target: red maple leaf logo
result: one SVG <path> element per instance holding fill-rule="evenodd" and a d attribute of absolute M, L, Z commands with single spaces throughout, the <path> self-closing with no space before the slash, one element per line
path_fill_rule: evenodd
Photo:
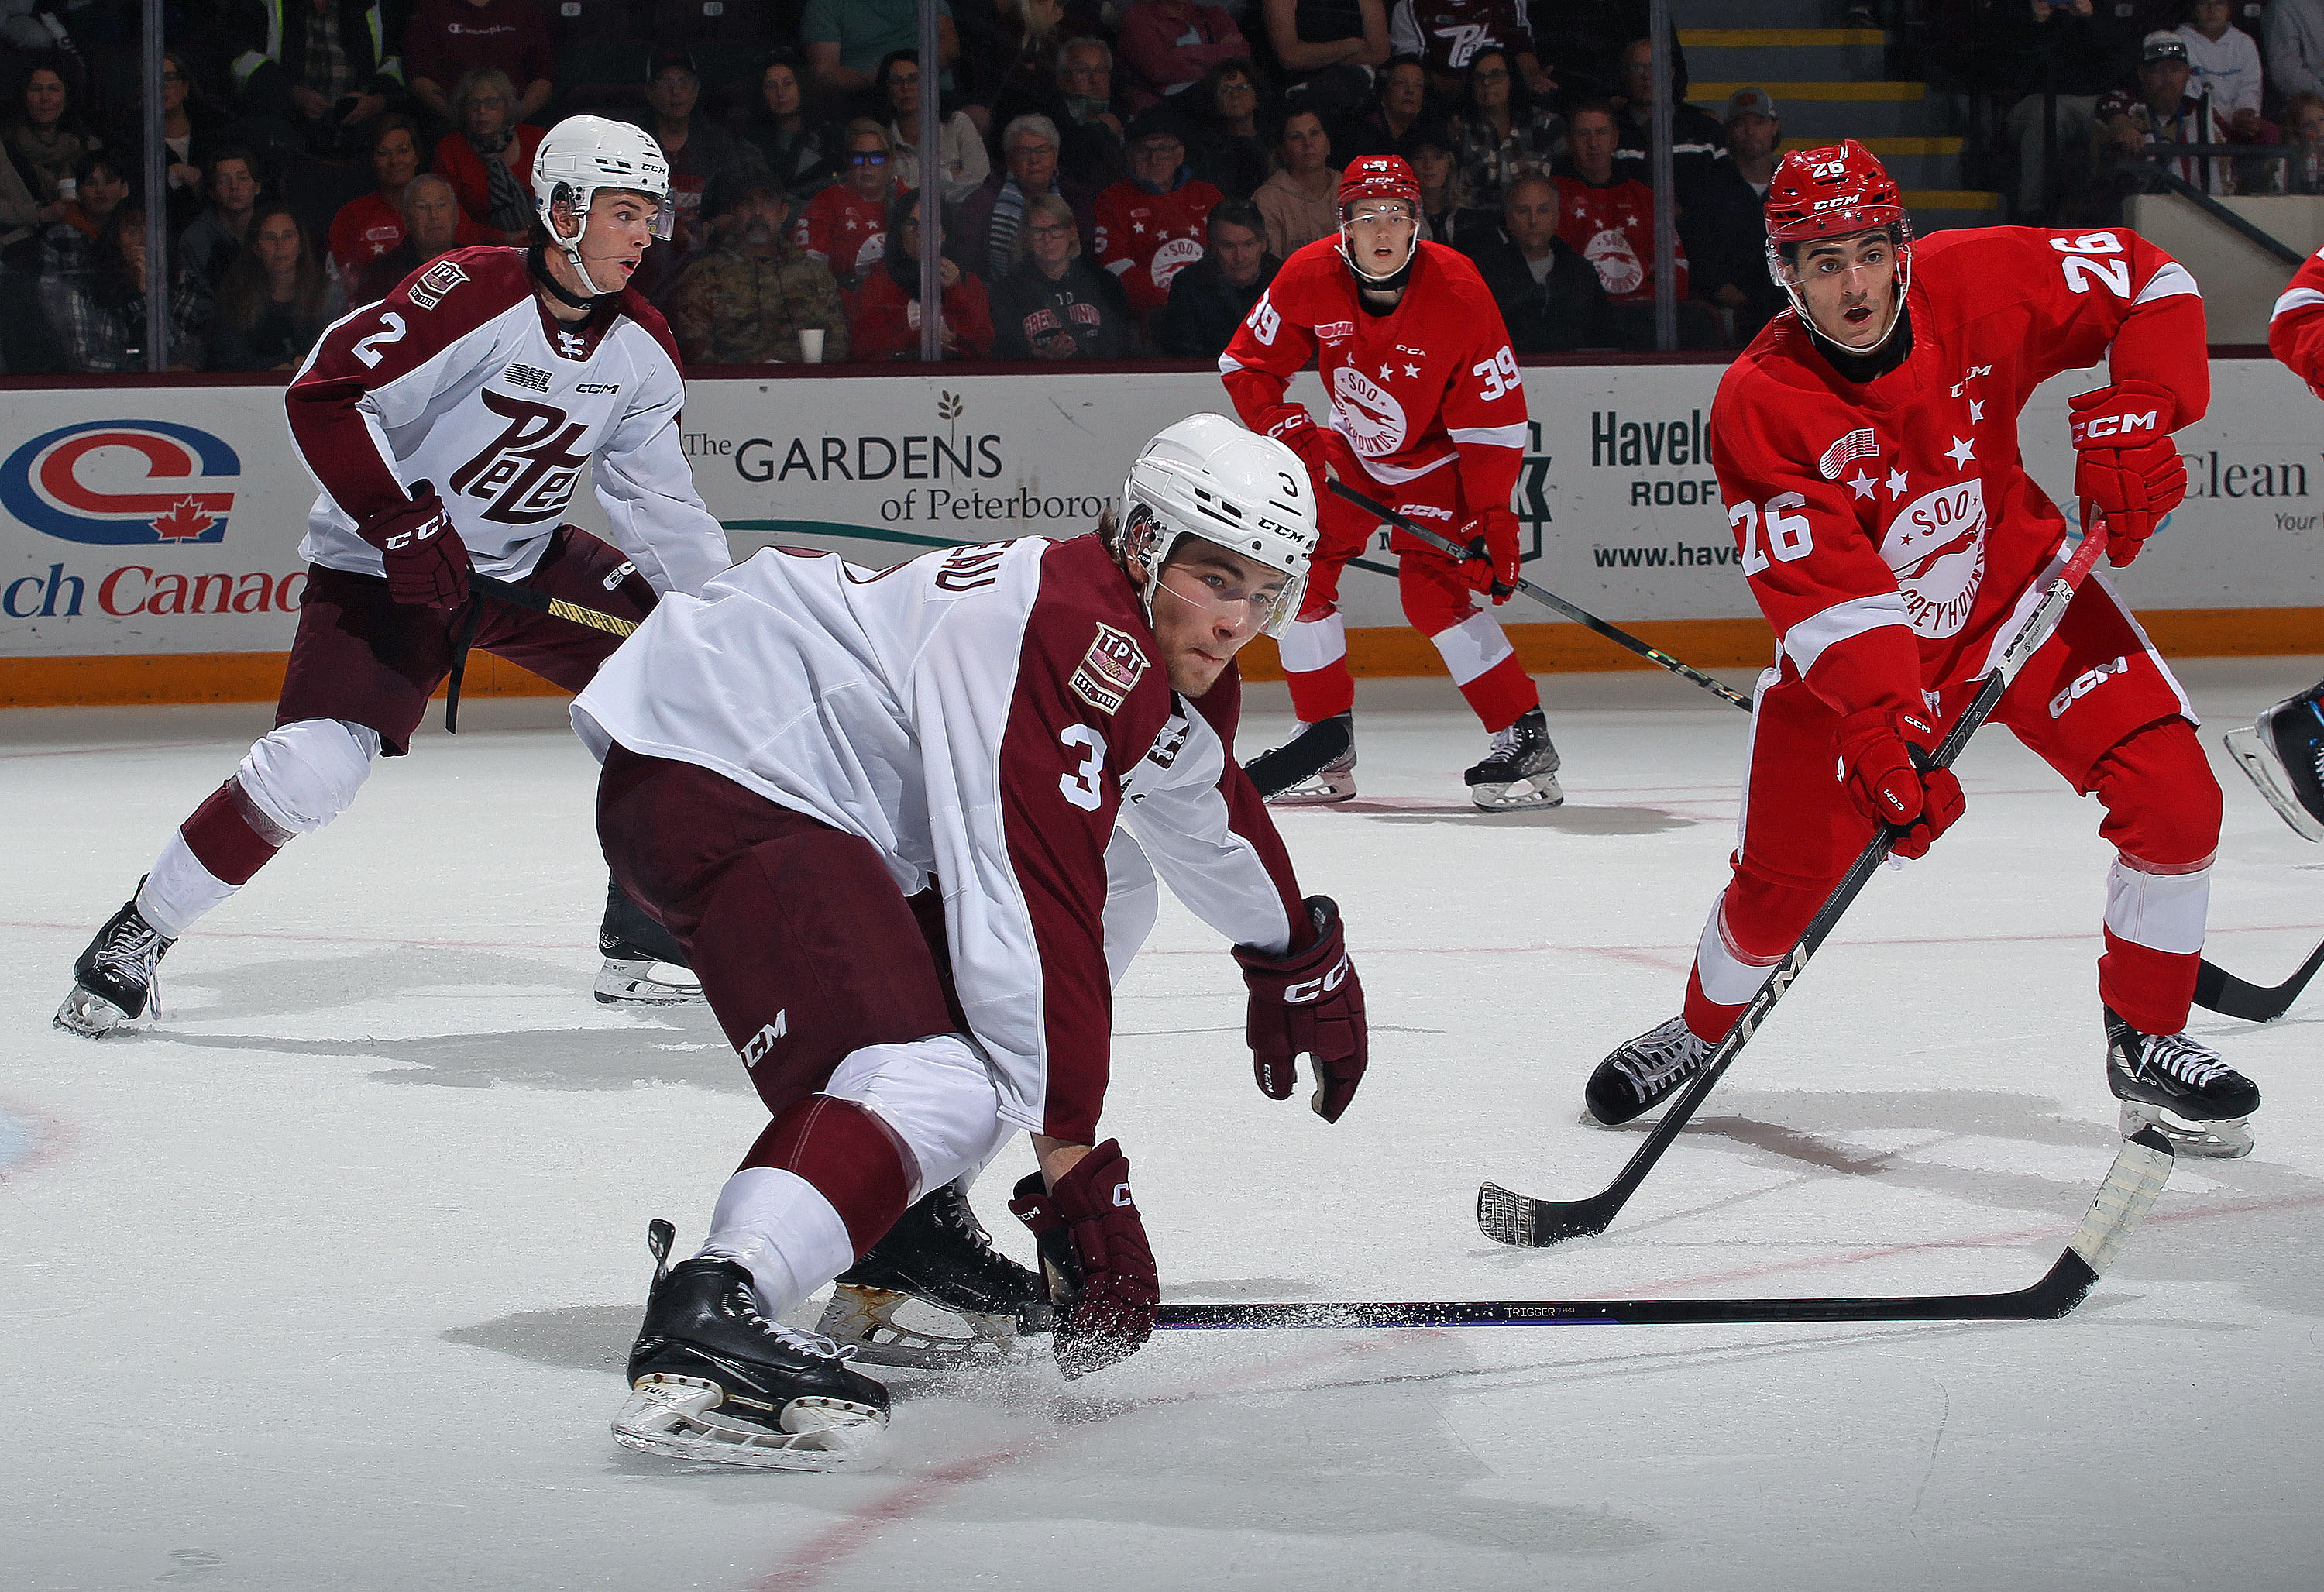
<path fill-rule="evenodd" d="M 189 497 L 178 501 L 169 511 L 152 522 L 152 528 L 164 542 L 189 540 L 198 537 L 217 522 L 194 499 Z"/>

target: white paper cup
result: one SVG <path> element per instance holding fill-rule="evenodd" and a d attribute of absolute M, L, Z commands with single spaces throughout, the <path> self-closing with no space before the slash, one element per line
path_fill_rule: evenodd
<path fill-rule="evenodd" d="M 822 363 L 825 333 L 822 327 L 802 328 L 798 333 L 802 363 Z"/>

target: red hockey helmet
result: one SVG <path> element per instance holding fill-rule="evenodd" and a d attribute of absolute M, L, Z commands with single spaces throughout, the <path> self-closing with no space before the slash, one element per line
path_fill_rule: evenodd
<path fill-rule="evenodd" d="M 1897 186 L 1877 157 L 1855 139 L 1839 144 L 1786 152 L 1771 178 L 1764 204 L 1770 277 L 1785 290 L 1803 323 L 1809 318 L 1795 280 L 1784 270 L 1784 248 L 1816 240 L 1844 238 L 1875 229 L 1889 230 L 1897 259 L 1896 289 L 1899 307 L 1909 286 L 1913 242 L 1909 219 Z"/>
<path fill-rule="evenodd" d="M 1411 203 L 1416 216 L 1421 200 L 1421 189 L 1412 168 L 1401 156 L 1368 156 L 1351 162 L 1344 170 L 1337 198 L 1343 217 L 1356 203 L 1366 198 L 1399 199 Z"/>

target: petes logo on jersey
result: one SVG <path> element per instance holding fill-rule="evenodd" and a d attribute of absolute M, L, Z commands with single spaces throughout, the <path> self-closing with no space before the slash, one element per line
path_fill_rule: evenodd
<path fill-rule="evenodd" d="M 1394 396 L 1355 368 L 1343 365 L 1332 373 L 1333 404 L 1336 423 L 1359 455 L 1373 458 L 1391 456 L 1402 447 L 1407 436 L 1407 422 L 1402 405 Z"/>
<path fill-rule="evenodd" d="M 1965 624 L 1981 589 L 1986 560 L 1987 513 L 1981 478 L 1974 477 L 1924 494 L 1905 505 L 1886 528 L 1880 554 L 1896 577 L 1906 605 L 1912 629 L 1921 636 L 1937 640 L 1956 634 Z"/>
<path fill-rule="evenodd" d="M 588 456 L 573 446 L 587 429 L 584 422 L 569 421 L 564 410 L 498 394 L 486 388 L 478 395 L 484 406 L 511 421 L 500 435 L 451 474 L 448 484 L 455 494 L 490 501 L 481 517 L 498 523 L 526 524 L 560 518 L 571 497 Z"/>
<path fill-rule="evenodd" d="M 1148 660 L 1134 638 L 1102 621 L 1097 625 L 1095 638 L 1071 676 L 1069 686 L 1074 695 L 1109 716 L 1118 712 L 1148 667 Z"/>
<path fill-rule="evenodd" d="M 179 423 L 151 420 L 82 422 L 49 431 L 21 445 L 0 466 L 0 506 L 34 530 L 71 541 L 104 545 L 215 543 L 222 540 L 239 476 L 239 457 L 227 444 L 209 433 Z"/>

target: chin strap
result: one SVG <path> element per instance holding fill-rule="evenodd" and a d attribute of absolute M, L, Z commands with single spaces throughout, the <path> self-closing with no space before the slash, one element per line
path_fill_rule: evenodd
<path fill-rule="evenodd" d="M 610 295 L 598 292 L 576 257 L 568 252 L 567 257 L 585 287 L 590 290 L 589 296 L 576 296 L 557 281 L 547 266 L 544 245 L 536 244 L 528 251 L 527 261 L 529 274 L 555 298 L 568 307 L 582 310 L 591 310 Z"/>
<path fill-rule="evenodd" d="M 1406 287 L 1417 258 L 1419 236 L 1416 227 L 1405 261 L 1396 271 L 1384 277 L 1375 277 L 1363 271 L 1356 262 L 1348 243 L 1343 224 L 1337 252 L 1360 290 L 1369 291 L 1394 291 Z"/>

